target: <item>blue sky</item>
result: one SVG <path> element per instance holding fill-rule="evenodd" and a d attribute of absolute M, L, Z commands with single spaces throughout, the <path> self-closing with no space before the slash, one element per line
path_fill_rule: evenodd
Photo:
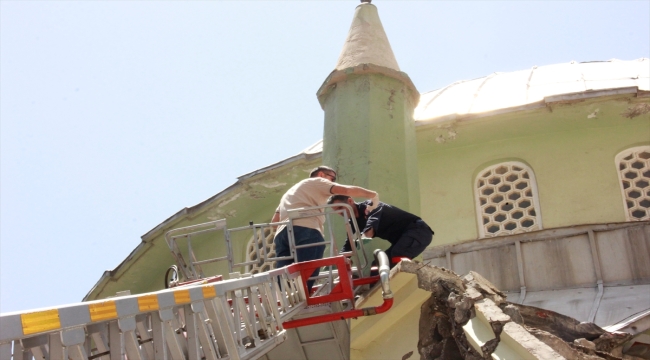
<path fill-rule="evenodd" d="M 293 155 L 321 139 L 324 117 L 314 93 L 336 65 L 357 1 L 12 1 L 0 0 L 0 312 L 7 312 L 79 302 L 106 270 L 115 268 L 140 242 L 140 236 L 182 208 L 199 203 L 235 182 L 236 177 Z M 557 63 L 650 57 L 650 1 L 374 1 L 401 69 L 407 72 L 420 92 L 435 90 L 456 81 Z"/>

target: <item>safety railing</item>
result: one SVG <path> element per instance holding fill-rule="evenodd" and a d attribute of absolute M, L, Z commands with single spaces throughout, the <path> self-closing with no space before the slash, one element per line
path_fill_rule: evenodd
<path fill-rule="evenodd" d="M 379 281 L 382 288 L 383 303 L 379 306 L 357 309 L 352 308 L 344 311 L 323 315 L 291 320 L 283 323 L 284 328 L 287 329 L 364 316 L 368 316 L 380 314 L 389 310 L 393 304 L 393 294 L 390 288 L 389 277 L 390 270 L 388 256 L 382 251 L 377 249 L 373 252 L 378 265 L 378 271 L 379 275 L 371 277 L 353 279 L 349 270 L 347 259 L 343 256 L 294 264 L 289 267 L 291 272 L 295 272 L 299 271 L 302 275 L 303 282 L 303 286 L 307 286 L 305 278 L 309 276 L 315 267 L 326 265 L 338 265 L 340 275 L 329 294 L 320 296 L 307 296 L 307 305 L 314 305 L 329 302 L 351 300 L 353 296 L 353 291 L 354 287 Z"/>
<path fill-rule="evenodd" d="M 226 226 L 226 219 L 218 220 L 169 230 L 165 235 L 166 241 L 178 266 L 184 278 L 188 280 L 195 280 L 205 277 L 201 265 L 209 263 L 224 261 L 229 261 L 230 272 L 233 272 L 231 247 L 228 253 L 221 257 L 203 260 L 198 261 L 192 247 L 192 237 L 202 234 L 212 233 L 222 231 L 227 240 L 229 236 Z M 187 245 L 189 257 L 189 261 L 186 261 L 182 254 L 181 250 L 178 243 L 178 239 L 185 239 Z"/>
<path fill-rule="evenodd" d="M 165 235 L 167 243 L 185 280 L 190 281 L 205 278 L 201 265 L 209 263 L 227 261 L 229 272 L 242 271 L 246 266 L 271 264 L 279 260 L 293 259 L 297 263 L 297 249 L 315 246 L 327 246 L 330 252 L 324 257 L 332 257 L 338 255 L 338 248 L 333 228 L 333 215 L 342 217 L 347 237 L 354 245 L 351 252 L 344 255 L 351 258 L 353 267 L 357 273 L 357 278 L 369 275 L 369 267 L 368 256 L 360 238 L 360 232 L 354 217 L 350 218 L 353 211 L 349 204 L 336 204 L 296 209 L 288 211 L 289 219 L 281 222 L 263 223 L 255 224 L 251 222 L 249 225 L 230 229 L 227 228 L 225 219 L 170 230 Z M 251 230 L 254 244 L 261 243 L 267 230 L 274 232 L 278 226 L 286 226 L 291 254 L 285 257 L 271 256 L 265 246 L 254 246 L 255 259 L 236 262 L 237 257 L 234 253 L 232 237 L 234 233 Z M 305 245 L 296 245 L 293 229 L 293 220 L 316 216 L 325 216 L 325 242 Z M 222 256 L 198 261 L 192 247 L 192 237 L 207 233 L 222 233 L 226 244 L 226 253 Z M 336 275 L 329 269 L 325 269 L 327 273 L 316 276 L 314 280 L 327 279 L 322 285 L 331 284 L 333 279 Z M 187 255 L 189 259 L 185 259 L 179 245 L 179 239 L 184 239 L 187 246 Z M 319 291 L 323 291 L 325 287 L 321 286 Z"/>
<path fill-rule="evenodd" d="M 210 284 L 198 283 L 157 292 L 68 305 L 56 308 L 14 313 L 0 314 L 0 359 L 120 359 L 237 359 L 255 359 L 285 340 L 286 334 L 282 324 L 307 305 L 299 273 L 283 268 L 260 274 L 236 278 Z"/>
<path fill-rule="evenodd" d="M 313 210 L 322 210 L 326 221 L 325 236 L 326 242 L 330 243 L 330 257 L 337 255 L 338 251 L 333 230 L 333 226 L 332 215 L 343 216 L 343 221 L 346 231 L 347 238 L 356 246 L 351 246 L 352 252 L 347 256 L 351 257 L 354 266 L 359 270 L 368 268 L 368 256 L 366 253 L 356 219 L 349 214 L 354 214 L 352 207 L 348 204 L 344 203 L 338 203 L 319 206 L 289 210 L 288 212 L 290 224 L 297 219 L 306 218 L 315 216 Z M 293 245 L 292 254 L 295 258 L 295 250 L 301 247 L 295 245 L 295 238 L 290 237 L 290 245 Z"/>

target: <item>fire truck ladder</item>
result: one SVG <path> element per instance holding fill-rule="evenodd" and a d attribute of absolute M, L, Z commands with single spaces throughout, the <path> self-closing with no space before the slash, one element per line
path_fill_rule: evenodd
<path fill-rule="evenodd" d="M 336 245 L 330 236 L 330 257 L 313 261 L 298 263 L 256 274 L 231 273 L 231 279 L 222 280 L 220 276 L 203 276 L 201 265 L 211 262 L 228 261 L 230 270 L 247 264 L 234 262 L 230 233 L 249 229 L 260 234 L 269 226 L 286 225 L 291 230 L 293 218 L 305 216 L 298 211 L 285 223 L 254 224 L 241 228 L 227 229 L 223 220 L 172 230 L 166 236 L 185 282 L 175 281 L 169 289 L 143 294 L 123 296 L 50 308 L 0 314 L 0 359 L 43 359 L 60 360 L 171 359 L 209 360 L 224 359 L 307 359 L 323 357 L 323 352 L 315 356 L 308 348 L 312 345 L 322 345 L 331 339 L 312 341 L 301 339 L 300 329 L 333 329 L 332 321 L 345 324 L 345 319 L 382 313 L 392 306 L 392 296 L 388 281 L 389 264 L 386 255 L 377 249 L 374 253 L 381 274 L 373 277 L 362 276 L 364 269 L 353 264 L 369 267 L 361 242 L 352 253 L 334 256 Z M 229 247 L 226 257 L 197 261 L 191 247 L 190 236 L 211 231 L 224 233 Z M 381 282 L 385 302 L 376 308 L 354 309 L 354 297 L 361 287 L 374 282 Z M 306 282 L 316 268 L 325 268 L 315 279 L 319 284 L 314 294 L 306 294 Z M 190 261 L 186 262 L 176 240 L 184 236 L 187 240 Z M 256 260 L 263 263 L 278 260 L 261 250 Z M 340 356 L 325 357 L 349 359 L 349 350 L 339 350 Z M 290 234 L 292 257 L 298 247 Z M 337 212 L 326 206 L 323 212 L 328 216 Z M 330 345 L 340 347 L 336 336 Z M 348 236 L 354 237 L 348 225 Z"/>

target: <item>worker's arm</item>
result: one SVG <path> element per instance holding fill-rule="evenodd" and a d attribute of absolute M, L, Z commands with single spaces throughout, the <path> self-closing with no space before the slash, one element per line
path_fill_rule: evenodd
<path fill-rule="evenodd" d="M 356 186 L 337 184 L 331 187 L 330 193 L 337 195 L 344 195 L 352 197 L 361 197 L 371 199 L 377 196 L 377 192 Z"/>
<path fill-rule="evenodd" d="M 369 229 L 365 232 L 362 234 L 367 238 L 373 238 L 374 236 L 374 230 L 375 229 L 371 228 Z"/>
<path fill-rule="evenodd" d="M 280 215 L 279 211 L 276 211 L 273 216 L 271 220 L 272 223 L 279 222 L 280 220 Z M 278 226 L 273 226 L 274 231 L 277 227 Z"/>
<path fill-rule="evenodd" d="M 337 184 L 331 188 L 330 192 L 337 195 L 346 195 L 352 197 L 362 197 L 367 198 L 372 200 L 372 204 L 366 208 L 366 215 L 375 209 L 379 204 L 379 197 L 377 192 L 360 187 L 356 186 L 347 185 L 343 185 Z"/>

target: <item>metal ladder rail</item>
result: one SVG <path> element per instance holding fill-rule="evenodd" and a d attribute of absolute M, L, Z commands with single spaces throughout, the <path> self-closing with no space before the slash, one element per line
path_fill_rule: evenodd
<path fill-rule="evenodd" d="M 330 204 L 312 207 L 294 209 L 288 211 L 290 221 L 298 219 L 316 216 L 307 212 L 314 210 L 324 210 L 320 216 L 325 216 L 327 225 L 326 232 L 326 243 L 330 245 L 330 257 L 336 256 L 335 250 L 337 249 L 335 239 L 333 232 L 331 217 L 333 215 L 338 215 L 342 216 L 347 236 L 354 244 L 358 243 L 361 251 L 360 254 L 354 245 L 352 248 L 352 258 L 353 264 L 360 268 L 366 268 L 368 264 L 368 257 L 363 246 L 358 225 L 354 217 L 350 218 L 349 214 L 353 213 L 352 207 L 347 204 L 341 203 L 339 204 Z M 334 210 L 334 207 L 340 207 L 345 209 Z M 350 225 L 351 221 L 353 225 L 353 229 Z M 296 239 L 292 239 L 294 245 Z"/>
<path fill-rule="evenodd" d="M 218 220 L 169 230 L 165 235 L 166 241 L 185 279 L 193 280 L 205 277 L 201 267 L 202 264 L 227 260 L 231 264 L 230 268 L 232 273 L 232 254 L 229 253 L 225 256 L 197 261 L 196 257 L 192 249 L 191 240 L 191 236 L 222 230 L 227 242 L 229 242 L 225 219 Z M 189 265 L 183 257 L 177 242 L 178 238 L 186 238 L 188 247 Z"/>
<path fill-rule="evenodd" d="M 333 205 L 326 205 L 332 208 L 326 210 L 325 213 L 327 220 L 329 236 L 333 239 L 331 216 L 333 214 L 342 215 L 347 237 L 344 241 L 350 241 L 352 245 L 351 248 L 351 254 L 347 253 L 344 256 L 351 258 L 353 269 L 356 270 L 358 277 L 365 277 L 370 275 L 370 265 L 364 244 L 361 238 L 361 232 L 355 218 L 348 215 L 353 213 L 352 207 L 347 204 L 331 204 Z M 332 209 L 335 205 L 346 209 L 347 211 L 343 209 L 336 210 Z"/>
<path fill-rule="evenodd" d="M 4 314 L 0 314 L 0 359 L 22 358 L 77 359 L 142 359 L 252 359 L 274 347 L 287 336 L 281 323 L 306 306 L 304 293 L 293 289 L 300 289 L 300 278 L 298 274 L 290 274 L 284 269 L 278 269 L 273 272 L 206 285 L 198 284 L 150 293 L 68 305 L 56 308 Z M 235 307 L 238 291 L 255 299 L 244 306 Z M 243 333 L 254 335 L 251 340 L 255 347 L 245 345 Z M 277 285 L 280 281 L 290 285 L 283 290 Z M 246 316 L 250 321 L 243 323 L 239 320 Z"/>
<path fill-rule="evenodd" d="M 281 222 L 256 224 L 250 223 L 246 226 L 231 229 L 227 228 L 225 219 L 208 222 L 170 230 L 165 235 L 166 241 L 179 268 L 186 280 L 196 280 L 204 277 L 201 264 L 223 261 L 228 261 L 229 272 L 234 272 L 236 268 L 241 268 L 248 265 L 270 263 L 280 260 L 292 259 L 297 262 L 297 249 L 313 246 L 321 246 L 324 244 L 296 245 L 293 230 L 293 220 L 302 218 L 318 216 L 325 216 L 327 226 L 325 246 L 329 245 L 330 251 L 329 257 L 335 256 L 336 243 L 332 227 L 331 214 L 342 215 L 348 238 L 355 244 L 359 244 L 359 250 L 356 245 L 352 247 L 352 254 L 348 256 L 352 259 L 354 268 L 359 270 L 359 276 L 367 276 L 368 258 L 360 238 L 360 232 L 355 219 L 348 216 L 352 213 L 352 208 L 346 204 L 335 204 L 344 209 L 334 210 L 335 205 L 327 205 L 289 210 L 289 220 Z M 272 229 L 281 225 L 286 225 L 288 230 L 291 255 L 284 257 L 270 257 L 265 245 L 261 248 L 255 245 L 254 249 L 257 259 L 252 261 L 235 262 L 235 257 L 231 238 L 231 234 L 235 232 L 249 230 L 253 232 L 253 241 L 257 245 L 264 236 L 265 229 Z M 197 260 L 192 247 L 191 236 L 222 230 L 224 234 L 224 238 L 227 246 L 227 252 L 225 256 L 209 259 Z M 186 238 L 189 260 L 185 261 L 177 241 L 181 238 Z M 328 278 L 330 285 L 334 277 L 330 270 Z M 323 211 L 316 214 L 312 213 L 315 210 Z"/>
<path fill-rule="evenodd" d="M 284 222 L 266 223 L 260 223 L 256 224 L 250 221 L 249 225 L 233 228 L 227 230 L 228 234 L 226 238 L 227 250 L 229 255 L 233 260 L 230 264 L 230 271 L 233 272 L 235 268 L 242 268 L 251 265 L 257 265 L 261 266 L 265 263 L 271 263 L 278 260 L 290 259 L 292 257 L 277 257 L 270 261 L 267 261 L 268 253 L 265 246 L 259 247 L 259 242 L 264 243 L 265 239 L 264 233 L 266 229 L 271 229 L 272 232 L 278 226 L 285 225 L 290 226 L 289 221 L 282 221 Z M 253 235 L 252 243 L 253 242 L 256 255 L 256 259 L 248 261 L 236 262 L 234 260 L 234 254 L 232 238 L 231 234 L 242 231 L 246 231 L 248 230 L 252 231 Z"/>
<path fill-rule="evenodd" d="M 360 232 L 355 218 L 351 218 L 347 215 L 353 213 L 351 206 L 347 204 L 329 204 L 318 206 L 288 210 L 289 220 L 280 223 L 258 224 L 263 227 L 286 224 L 287 228 L 291 255 L 284 257 L 269 257 L 265 247 L 263 247 L 263 256 L 258 256 L 264 263 L 268 263 L 281 260 L 293 259 L 297 264 L 297 250 L 301 248 L 305 248 L 325 245 L 329 246 L 330 252 L 329 257 L 333 257 L 339 254 L 335 253 L 337 248 L 332 226 L 331 215 L 342 215 L 348 238 L 355 244 L 359 244 L 359 250 L 356 246 L 352 246 L 352 254 L 347 256 L 352 259 L 353 265 L 359 272 L 358 276 L 363 277 L 369 275 L 369 267 L 368 256 L 361 240 Z M 293 220 L 315 216 L 325 216 L 327 225 L 324 244 L 319 243 L 306 245 L 296 245 L 293 229 Z M 331 267 L 326 272 L 328 281 L 324 284 L 330 289 L 334 279 Z M 321 213 L 317 214 L 312 213 L 313 210 L 325 210 Z M 344 211 L 344 209 L 334 210 L 335 206 L 347 209 L 349 211 Z M 326 276 L 319 275 L 312 279 L 323 278 Z M 243 228 L 229 230 L 231 231 L 238 230 Z M 353 229 L 350 225 L 351 221 L 353 225 Z"/>
<path fill-rule="evenodd" d="M 228 229 L 224 219 L 170 230 L 165 235 L 171 251 L 181 269 L 188 269 L 188 271 L 182 270 L 186 279 L 198 279 L 204 276 L 200 268 L 200 264 L 227 260 L 230 273 L 254 264 L 261 266 L 265 264 L 272 265 L 274 261 L 292 259 L 297 262 L 297 249 L 314 246 L 330 245 L 330 257 L 335 256 L 336 244 L 332 227 L 331 214 L 342 215 L 347 235 L 355 244 L 359 244 L 359 249 L 354 245 L 351 254 L 346 255 L 352 259 L 355 269 L 359 270 L 359 276 L 364 277 L 364 270 L 368 265 L 367 255 L 360 239 L 360 232 L 355 219 L 347 215 L 352 213 L 352 208 L 346 204 L 336 204 L 337 207 L 347 208 L 348 211 L 332 209 L 336 205 L 325 205 L 313 207 L 296 209 L 289 211 L 290 217 L 287 221 L 255 224 L 251 222 L 246 226 Z M 236 262 L 233 249 L 232 234 L 241 231 L 252 231 L 254 245 L 265 241 L 264 230 L 271 230 L 282 225 L 287 226 L 291 255 L 283 257 L 270 257 L 266 247 L 253 246 L 256 256 L 255 260 Z M 218 230 L 223 230 L 227 249 L 227 256 L 197 261 L 192 249 L 190 236 L 193 235 Z M 293 221 L 297 219 L 325 215 L 327 227 L 325 244 L 296 245 L 293 230 Z M 330 268 L 313 279 L 328 279 L 318 290 L 321 293 L 329 291 L 336 275 Z M 176 242 L 177 238 L 187 238 L 189 260 L 189 267 L 185 261 Z M 315 214 L 309 212 L 315 210 L 325 210 L 321 213 Z"/>

